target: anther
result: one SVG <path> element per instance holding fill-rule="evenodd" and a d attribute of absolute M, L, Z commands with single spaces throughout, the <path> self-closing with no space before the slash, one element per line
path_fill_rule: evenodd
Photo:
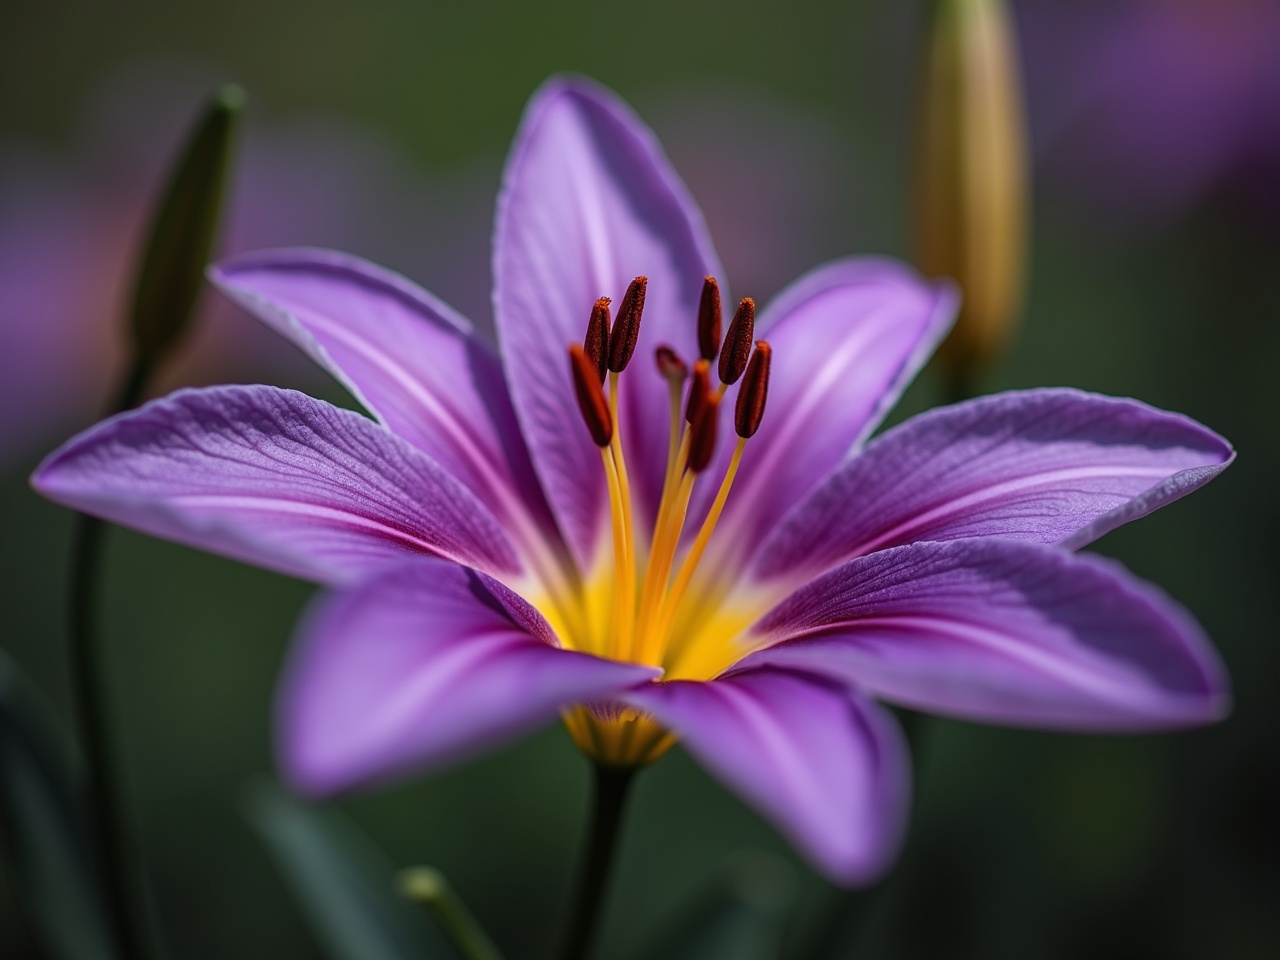
<path fill-rule="evenodd" d="M 589 359 L 597 366 L 600 380 L 603 381 L 608 369 L 607 363 L 609 352 L 610 328 L 610 297 L 601 297 L 593 305 L 583 345 L 584 351 Z"/>
<path fill-rule="evenodd" d="M 633 354 L 637 342 L 647 287 L 647 277 L 639 276 L 631 282 L 621 303 L 613 329 L 609 339 L 608 368 L 611 372 L 620 373 L 625 369 Z"/>
<path fill-rule="evenodd" d="M 571 372 L 581 413 L 594 443 L 601 448 L 608 447 L 612 439 L 613 427 L 609 406 L 601 387 L 596 366 L 579 344 L 570 344 L 569 351 Z"/>
<path fill-rule="evenodd" d="M 711 276 L 705 276 L 699 305 L 697 330 L 700 356 L 709 361 L 714 360 L 720 348 L 722 315 L 720 292 L 716 279 Z"/>
<path fill-rule="evenodd" d="M 697 417 L 692 426 L 687 466 L 692 473 L 700 473 L 709 465 L 716 445 L 718 410 L 721 400 L 719 396 L 709 395 L 699 411 Z"/>
<path fill-rule="evenodd" d="M 710 365 L 708 360 L 700 359 L 694 365 L 689 390 L 685 413 L 686 422 L 692 426 L 696 421 L 701 409 L 707 402 L 711 394 L 709 376 Z"/>
<path fill-rule="evenodd" d="M 744 298 L 740 303 L 730 324 L 719 361 L 718 371 L 721 382 L 727 385 L 735 383 L 742 375 L 747 365 L 751 351 L 754 334 L 755 308 L 754 299 Z"/>
<path fill-rule="evenodd" d="M 755 342 L 755 349 L 751 356 L 737 397 L 735 409 L 735 429 L 738 436 L 749 440 L 757 431 L 762 419 L 767 399 L 771 357 L 771 347 L 765 340 Z"/>
<path fill-rule="evenodd" d="M 655 354 L 657 367 L 661 376 L 670 381 L 683 382 L 688 375 L 688 366 L 670 346 L 663 344 L 658 347 Z"/>

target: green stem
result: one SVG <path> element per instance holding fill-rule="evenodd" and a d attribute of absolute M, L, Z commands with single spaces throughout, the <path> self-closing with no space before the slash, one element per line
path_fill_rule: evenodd
<path fill-rule="evenodd" d="M 400 877 L 400 889 L 404 895 L 429 907 L 464 960 L 503 960 L 501 953 L 440 872 L 428 867 L 415 867 L 404 871 Z"/>
<path fill-rule="evenodd" d="M 107 526 L 99 519 L 79 514 L 74 528 L 69 581 L 69 663 L 79 736 L 84 755 L 90 831 L 96 846 L 111 926 L 120 960 L 139 960 L 147 955 L 134 856 L 119 801 L 114 759 L 109 734 L 105 687 L 99 657 L 101 647 L 94 620 L 99 604 L 99 573 Z M 114 413 L 136 406 L 148 378 L 149 368 L 138 361 L 129 371 L 109 412 Z"/>
<path fill-rule="evenodd" d="M 619 834 L 629 787 L 635 774 L 635 769 L 596 764 L 593 810 L 586 850 L 582 860 L 562 958 L 566 960 L 586 960 L 595 937 Z"/>

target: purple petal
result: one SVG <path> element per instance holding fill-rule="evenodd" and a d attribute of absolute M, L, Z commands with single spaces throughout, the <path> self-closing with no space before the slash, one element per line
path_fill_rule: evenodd
<path fill-rule="evenodd" d="M 294 392 L 263 386 L 229 386 L 181 391 L 93 427 L 51 454 L 32 477 L 35 489 L 56 502 L 150 534 L 304 578 L 334 583 L 352 580 L 381 565 L 413 555 L 437 554 L 494 572 L 517 572 L 520 565 L 506 536 L 487 510 L 461 485 L 423 453 L 365 417 Z"/>
<path fill-rule="evenodd" d="M 304 349 L 316 362 L 341 382 L 381 423 L 422 450 L 461 481 L 499 519 L 526 539 L 556 536 L 512 410 L 497 355 L 452 309 L 403 277 L 349 255 L 314 249 L 285 249 L 254 253 L 220 263 L 209 271 L 212 280 L 234 301 Z"/>
<path fill-rule="evenodd" d="M 404 565 L 348 591 L 325 598 L 303 622 L 285 675 L 278 714 L 278 750 L 288 778 L 310 793 L 327 793 L 451 762 L 549 722 L 565 705 L 609 697 L 628 687 L 650 680 L 659 671 L 558 648 L 547 624 L 531 606 L 492 579 L 448 562 L 428 560 Z"/>
<path fill-rule="evenodd" d="M 690 360 L 695 356 L 695 318 L 703 276 L 720 272 L 700 214 L 668 163 L 649 129 L 613 94 L 584 80 L 561 78 L 547 83 L 530 101 L 507 165 L 497 211 L 494 254 L 495 318 L 515 405 L 546 493 L 580 563 L 587 564 L 601 535 L 607 504 L 600 460 L 580 416 L 568 373 L 567 345 L 582 340 L 593 302 L 602 295 L 612 297 L 616 307 L 634 276 L 650 278 L 644 320 L 632 365 L 620 380 L 624 443 L 642 516 L 654 510 L 664 471 L 667 430 L 667 387 L 652 364 L 655 347 L 665 341 Z"/>
<path fill-rule="evenodd" d="M 755 644 L 767 646 L 743 662 L 809 669 L 851 682 L 881 698 L 926 711 L 1010 725 L 1087 730 L 1155 730 L 1205 723 L 1221 718 L 1229 706 L 1228 686 L 1223 666 L 1197 624 L 1168 597 L 1109 560 L 1016 541 L 983 539 L 918 543 L 882 551 L 846 563 L 795 592 L 753 627 Z"/>
<path fill-rule="evenodd" d="M 1001 394 L 923 414 L 890 431 L 842 467 L 789 516 L 756 555 L 760 575 L 807 578 L 851 557 L 912 541 L 992 536 L 1079 547 L 1124 523 L 1152 511 L 1206 483 L 1224 469 L 1234 455 L 1227 441 L 1192 420 L 1132 401 L 1058 389 Z"/>
<path fill-rule="evenodd" d="M 839 882 L 856 886 L 876 880 L 892 862 L 900 845 L 909 805 L 909 766 L 901 732 L 890 715 L 846 688 L 810 675 L 784 670 L 763 669 L 738 673 L 708 682 L 678 681 L 647 685 L 622 697 L 678 733 L 687 749 L 709 770 L 767 817 L 820 869 Z"/>
<path fill-rule="evenodd" d="M 745 450 L 740 471 L 723 518 L 720 548 L 740 557 L 763 540 L 784 515 L 875 428 L 952 324 L 958 298 L 950 286 L 927 282 L 901 264 L 879 259 L 850 259 L 818 268 L 792 285 L 762 315 L 760 326 L 773 348 L 772 374 L 763 424 Z M 722 460 L 733 444 L 722 444 Z"/>

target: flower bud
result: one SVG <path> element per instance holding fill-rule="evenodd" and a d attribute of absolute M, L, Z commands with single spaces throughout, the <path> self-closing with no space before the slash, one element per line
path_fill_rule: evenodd
<path fill-rule="evenodd" d="M 963 304 L 953 332 L 939 354 L 956 380 L 964 383 L 979 368 L 997 358 L 1014 333 L 1022 299 L 1028 248 L 1027 149 L 1019 72 L 1012 24 L 1005 0 L 934 0 L 923 59 L 915 163 L 915 242 L 918 265 L 927 275 L 954 277 L 963 292 Z"/>
<path fill-rule="evenodd" d="M 134 348 L 141 363 L 153 364 L 181 338 L 189 325 L 215 241 L 231 159 L 232 144 L 245 98 L 239 87 L 226 86 L 208 103 L 186 142 L 153 213 L 134 288 L 131 318 Z"/>

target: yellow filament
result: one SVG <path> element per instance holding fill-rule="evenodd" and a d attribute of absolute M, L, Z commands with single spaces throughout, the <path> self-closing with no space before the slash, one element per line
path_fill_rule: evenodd
<path fill-rule="evenodd" d="M 634 569 L 631 565 L 631 555 L 628 545 L 628 531 L 625 525 L 621 487 L 615 461 L 610 450 L 602 448 L 601 452 L 605 470 L 610 498 L 614 548 L 614 581 L 615 585 L 614 608 L 614 643 L 605 642 L 605 649 L 602 653 L 618 653 L 625 659 L 631 646 L 632 619 L 629 592 L 634 590 Z"/>
<path fill-rule="evenodd" d="M 645 578 L 637 626 L 638 658 L 643 663 L 659 664 L 662 646 L 661 634 L 653 628 L 659 625 L 658 617 L 663 607 L 662 597 L 665 593 L 687 511 L 695 478 L 694 473 L 685 473 L 666 513 L 655 529 L 654 542 Z"/>
<path fill-rule="evenodd" d="M 681 382 L 672 378 L 669 385 L 670 421 L 667 464 L 648 558 L 643 578 L 636 633 L 641 654 L 648 645 L 646 641 L 648 625 L 657 605 L 657 598 L 653 595 L 659 584 L 665 585 L 670 566 L 669 557 L 660 581 L 655 572 L 663 565 L 666 524 L 666 519 L 678 490 L 683 464 L 687 458 L 690 438 L 686 429 L 682 444 L 681 396 Z"/>
<path fill-rule="evenodd" d="M 610 407 L 613 418 L 613 431 L 610 445 L 617 467 L 620 484 L 623 514 L 626 528 L 629 533 L 634 529 L 632 522 L 632 502 L 629 478 L 624 455 L 621 437 L 621 421 L 618 400 L 618 373 L 610 371 L 609 375 L 610 387 Z M 634 544 L 632 544 L 633 559 L 634 561 Z"/>
<path fill-rule="evenodd" d="M 664 637 L 694 574 L 722 512 L 740 464 L 746 442 L 746 438 L 738 438 L 730 463 L 711 507 L 662 605 L 656 624 L 655 635 L 660 638 Z"/>
<path fill-rule="evenodd" d="M 619 401 L 618 373 L 611 371 L 609 375 L 610 404 L 613 420 L 613 429 L 610 447 L 617 474 L 623 526 L 626 534 L 626 567 L 619 570 L 619 575 L 625 576 L 625 582 L 619 585 L 618 593 L 622 603 L 623 613 L 627 626 L 626 631 L 618 637 L 618 650 L 623 658 L 629 659 L 631 655 L 631 628 L 634 624 L 635 602 L 635 575 L 639 559 L 638 548 L 634 534 L 632 499 L 629 477 L 622 445 Z"/>

